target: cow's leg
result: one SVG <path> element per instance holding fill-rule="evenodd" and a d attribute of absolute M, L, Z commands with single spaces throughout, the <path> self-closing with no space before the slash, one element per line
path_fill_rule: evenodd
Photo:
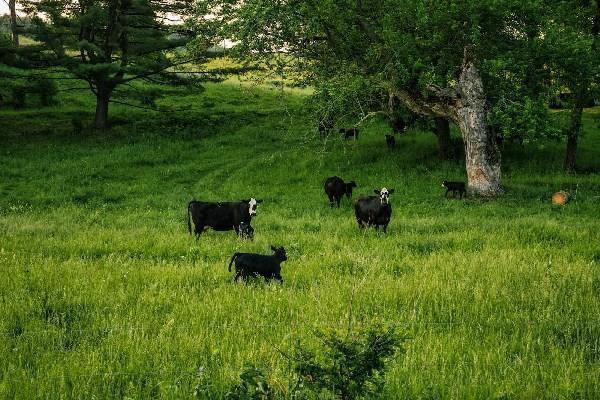
<path fill-rule="evenodd" d="M 340 208 L 340 203 L 342 198 L 341 196 L 336 199 L 337 203 L 337 207 Z"/>
<path fill-rule="evenodd" d="M 196 225 L 195 226 L 195 238 L 198 239 L 204 230 L 204 226 L 202 224 L 198 224 Z"/>
<path fill-rule="evenodd" d="M 448 192 L 449 194 L 450 189 L 447 189 L 445 194 L 445 198 L 447 198 Z"/>
<path fill-rule="evenodd" d="M 237 282 L 241 276 L 241 271 L 237 271 L 235 276 L 233 280 L 237 283 Z"/>
<path fill-rule="evenodd" d="M 329 201 L 330 203 L 330 207 L 333 208 L 334 206 L 334 197 L 335 196 L 331 195 L 328 194 Z"/>
<path fill-rule="evenodd" d="M 387 224 L 383 225 L 383 228 L 384 234 L 387 234 Z"/>

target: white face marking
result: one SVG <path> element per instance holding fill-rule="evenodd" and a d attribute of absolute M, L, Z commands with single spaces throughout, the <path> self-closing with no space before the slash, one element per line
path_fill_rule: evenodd
<path fill-rule="evenodd" d="M 384 187 L 384 188 L 381 189 L 380 194 L 380 198 L 381 204 L 388 204 L 389 197 L 389 193 L 388 189 Z"/>
<path fill-rule="evenodd" d="M 443 183 L 441 186 L 441 187 L 445 187 Z"/>
<path fill-rule="evenodd" d="M 249 202 L 249 214 L 250 216 L 254 216 L 256 215 L 257 207 L 257 202 L 255 198 L 251 198 Z"/>

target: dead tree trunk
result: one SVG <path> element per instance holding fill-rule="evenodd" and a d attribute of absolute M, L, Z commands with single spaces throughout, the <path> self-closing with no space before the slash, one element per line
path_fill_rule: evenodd
<path fill-rule="evenodd" d="M 456 101 L 456 121 L 463 137 L 465 148 L 465 158 L 468 181 L 469 191 L 480 196 L 493 197 L 502 194 L 501 177 L 501 158 L 497 144 L 487 124 L 487 108 L 482 79 L 474 64 L 466 55 L 459 78 L 459 94 Z"/>
<path fill-rule="evenodd" d="M 19 47 L 19 40 L 18 29 L 16 9 L 16 0 L 9 0 L 9 5 L 10 17 L 12 37 L 13 43 L 15 47 Z"/>
<path fill-rule="evenodd" d="M 457 86 L 453 88 L 441 88 L 435 85 L 429 85 L 428 89 L 431 95 L 426 97 L 417 92 L 404 90 L 393 91 L 393 96 L 397 97 L 412 111 L 419 114 L 447 118 L 456 123 L 460 130 L 465 148 L 465 160 L 469 192 L 475 195 L 486 197 L 500 196 L 503 192 L 501 181 L 501 156 L 494 135 L 487 126 L 487 104 L 482 79 L 467 49 L 465 49 L 465 55 Z"/>

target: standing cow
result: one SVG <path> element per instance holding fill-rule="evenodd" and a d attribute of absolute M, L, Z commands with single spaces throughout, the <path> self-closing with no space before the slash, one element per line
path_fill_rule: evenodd
<path fill-rule="evenodd" d="M 378 232 L 381 225 L 385 234 L 387 231 L 387 227 L 390 221 L 392 213 L 392 208 L 389 199 L 390 194 L 394 193 L 394 189 L 386 189 L 385 187 L 380 190 L 375 189 L 374 192 L 379 196 L 360 197 L 355 203 L 355 214 L 359 227 L 362 228 L 374 226 Z"/>
<path fill-rule="evenodd" d="M 191 223 L 194 222 L 194 232 L 197 239 L 205 229 L 211 228 L 216 231 L 222 231 L 235 230 L 237 234 L 244 233 L 244 227 L 249 226 L 251 221 L 252 217 L 256 216 L 258 204 L 263 202 L 252 197 L 251 199 L 237 202 L 214 202 L 192 201 L 188 204 L 188 231 L 192 234 Z"/>
<path fill-rule="evenodd" d="M 353 189 L 357 186 L 355 182 L 351 181 L 347 183 L 339 177 L 335 176 L 327 178 L 325 182 L 324 189 L 329 199 L 331 207 L 334 207 L 334 202 L 337 203 L 338 209 L 340 206 L 340 202 L 344 194 L 349 198 L 351 198 Z"/>
<path fill-rule="evenodd" d="M 271 245 L 271 250 L 275 253 L 272 255 L 266 255 L 250 253 L 236 253 L 232 256 L 227 270 L 231 271 L 231 266 L 235 261 L 235 268 L 236 274 L 233 281 L 237 281 L 240 277 L 245 280 L 251 277 L 263 276 L 267 281 L 275 279 L 283 283 L 283 279 L 281 275 L 281 263 L 287 260 L 287 254 L 283 247 L 277 248 Z"/>

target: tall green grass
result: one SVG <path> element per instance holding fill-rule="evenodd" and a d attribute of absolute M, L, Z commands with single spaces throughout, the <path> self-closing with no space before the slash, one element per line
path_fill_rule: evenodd
<path fill-rule="evenodd" d="M 566 175 L 561 171 L 563 143 L 507 144 L 502 155 L 506 195 L 497 201 L 443 199 L 442 179 L 465 179 L 462 161 L 438 162 L 433 134 L 411 131 L 398 139 L 398 151 L 390 153 L 385 146 L 386 125 L 375 121 L 366 126 L 358 142 L 319 139 L 302 106 L 302 91 L 281 92 L 232 83 L 207 86 L 203 94 L 181 91 L 163 99 L 161 105 L 188 111 L 156 113 L 116 106 L 110 109 L 116 126 L 109 132 L 71 133 L 70 119 L 77 114 L 91 121 L 92 97 L 65 92 L 59 105 L 44 110 L 0 111 L 5 127 L 0 138 L 0 398 L 220 398 L 231 388 L 247 365 L 258 365 L 268 371 L 270 384 L 284 395 L 289 388 L 289 361 L 285 355 L 299 343 L 318 348 L 315 331 L 365 327 L 378 322 L 398 325 L 409 337 L 406 354 L 392 359 L 382 398 L 600 398 L 600 175 Z M 264 199 L 254 223 L 255 241 L 242 241 L 230 232 L 207 232 L 197 241 L 187 233 L 186 208 L 189 199 L 237 200 L 251 196 Z M 330 209 L 322 187 L 325 177 L 336 174 L 359 183 L 355 196 L 384 186 L 397 189 L 392 196 L 393 217 L 386 236 L 358 229 L 350 202 L 343 200 L 341 209 Z M 226 266 L 234 251 L 268 252 L 270 244 L 285 246 L 290 259 L 283 264 L 284 285 L 234 284 Z M 581 166 L 599 171 L 600 129 L 594 120 L 599 110 L 588 110 L 580 154 Z M 550 194 L 564 188 L 575 194 L 573 201 L 561 209 L 550 206 Z M 557 124 L 566 117 L 557 113 Z"/>

